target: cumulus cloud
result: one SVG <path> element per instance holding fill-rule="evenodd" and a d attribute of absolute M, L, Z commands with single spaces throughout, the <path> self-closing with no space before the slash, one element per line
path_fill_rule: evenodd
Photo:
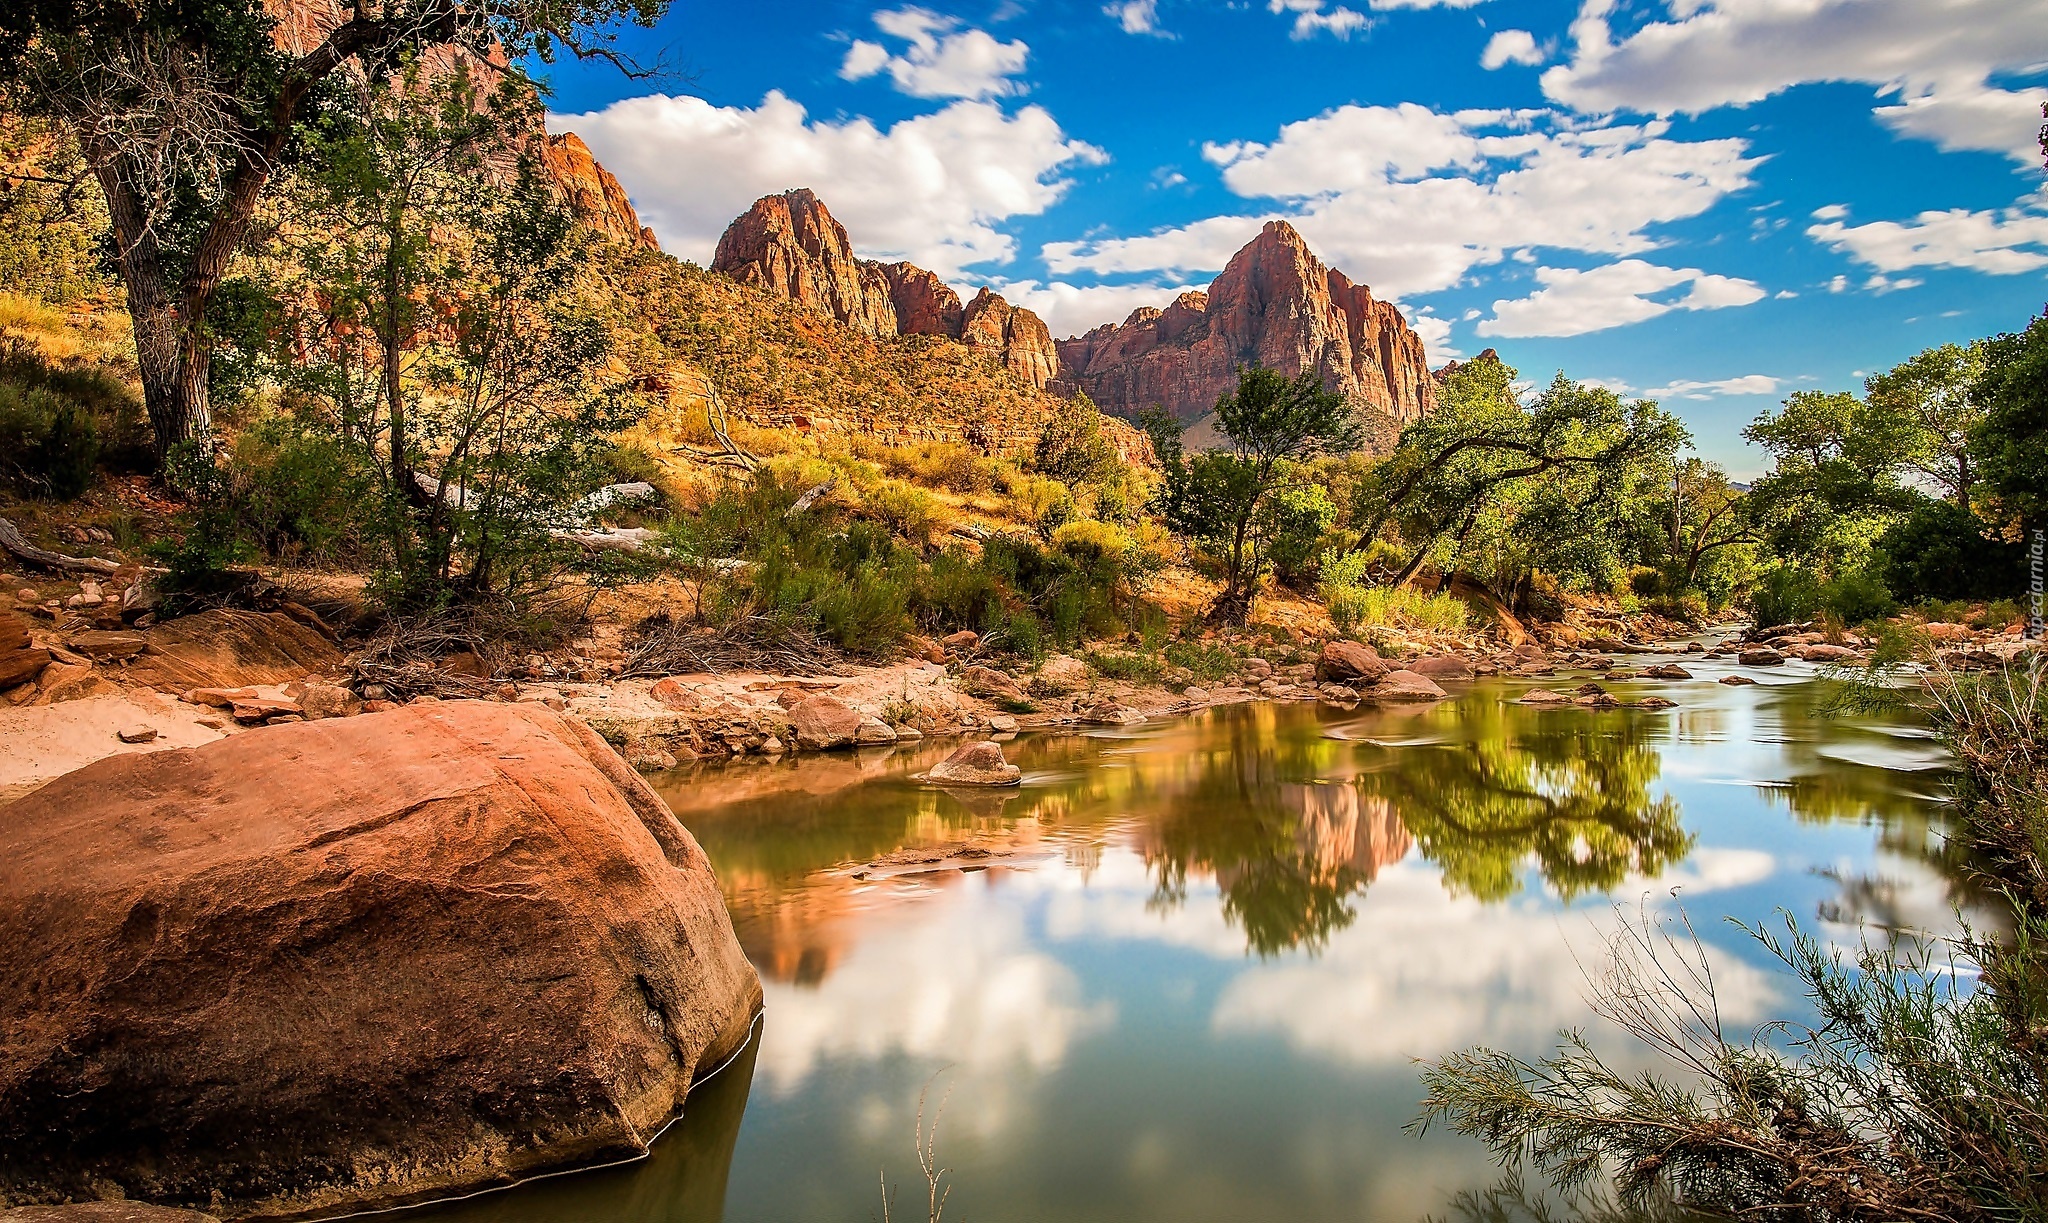
<path fill-rule="evenodd" d="M 1068 185 L 1063 168 L 1106 161 L 1102 151 L 1066 135 L 1051 114 L 1033 105 L 1009 115 L 993 103 L 965 101 L 882 128 L 865 118 L 815 120 L 780 92 L 770 92 L 757 108 L 717 106 L 700 98 L 656 95 L 625 99 L 597 112 L 549 118 L 558 129 L 574 130 L 629 188 L 642 218 L 678 256 L 707 263 L 725 226 L 760 196 L 797 187 L 813 187 L 847 228 L 861 253 L 883 258 L 908 258 L 946 277 L 956 276 L 964 265 L 1011 259 L 1016 243 L 996 226 L 1009 217 L 1040 214 L 1062 196 Z"/>
<path fill-rule="evenodd" d="M 1755 102 L 1805 82 L 1866 83 L 1894 103 L 1875 108 L 1876 117 L 1902 134 L 1934 141 L 1942 148 L 1996 151 L 2031 166 L 2039 156 L 2034 141 L 2047 88 L 2007 90 L 1988 83 L 2000 73 L 2031 71 L 2048 59 L 2048 21 L 2042 20 L 2040 0 L 1668 0 L 1669 20 L 1648 22 L 1617 41 L 1609 19 L 1618 8 L 1616 0 L 1585 0 L 1571 30 L 1575 44 L 1571 60 L 1542 75 L 1546 96 L 1585 112 L 1692 113 Z"/>
<path fill-rule="evenodd" d="M 849 48 L 839 72 L 842 79 L 857 80 L 887 72 L 897 90 L 916 97 L 984 99 L 1021 92 L 1021 84 L 1011 79 L 1024 71 L 1029 46 L 1021 41 L 1002 42 L 980 29 L 961 29 L 958 19 L 913 6 L 874 13 L 874 24 L 884 33 L 907 45 L 898 54 L 879 43 L 858 39 Z"/>
<path fill-rule="evenodd" d="M 1497 32 L 1490 38 L 1482 52 L 1480 63 L 1487 71 L 1496 70 L 1510 63 L 1534 66 L 1544 61 L 1545 55 L 1530 32 L 1517 29 L 1506 29 Z"/>
<path fill-rule="evenodd" d="M 1651 226 L 1699 215 L 1731 193 L 1747 188 L 1757 161 L 1743 139 L 1670 140 L 1665 124 L 1585 126 L 1546 112 L 1467 111 L 1447 114 L 1410 103 L 1395 107 L 1347 106 L 1283 127 L 1274 142 L 1209 144 L 1203 152 L 1237 196 L 1275 200 L 1280 205 L 1255 215 L 1215 217 L 1150 234 L 1049 244 L 1042 253 L 1056 276 L 1214 272 L 1270 218 L 1289 218 L 1322 256 L 1390 298 L 1451 288 L 1475 267 L 1501 262 L 1511 251 L 1543 247 L 1593 254 L 1632 255 L 1655 248 Z"/>
<path fill-rule="evenodd" d="M 1676 310 L 1707 310 L 1752 304 L 1766 296 L 1765 290 L 1751 281 L 1705 273 L 1698 269 L 1664 267 L 1633 258 L 1587 270 L 1539 267 L 1535 274 L 1542 287 L 1524 299 L 1494 301 L 1492 317 L 1478 324 L 1479 335 L 1506 337 L 1568 337 L 1645 321 Z"/>
<path fill-rule="evenodd" d="M 1960 209 L 1923 212 L 1910 221 L 1877 221 L 1859 225 L 1848 224 L 1845 210 L 1818 210 L 1814 215 L 1823 221 L 1806 229 L 1810 237 L 1884 274 L 1915 268 L 1958 268 L 1999 275 L 2023 274 L 2048 266 L 2048 191 L 2028 197 L 2011 208 L 1975 211 Z M 1878 275 L 1864 287 L 1878 289 L 1912 286 Z"/>
<path fill-rule="evenodd" d="M 1310 40 L 1323 32 L 1347 41 L 1353 33 L 1371 29 L 1372 19 L 1357 11 L 1341 5 L 1327 6 L 1325 0 L 1269 0 L 1269 11 L 1277 14 L 1290 12 L 1294 17 L 1290 37 L 1296 40 Z"/>
<path fill-rule="evenodd" d="M 1124 32 L 1132 34 L 1147 34 L 1160 33 L 1157 10 L 1157 0 L 1121 0 L 1104 6 L 1104 14 L 1116 19 Z"/>
<path fill-rule="evenodd" d="M 1433 360 L 1458 358 L 1465 355 L 1453 345 L 1451 340 L 1452 324 L 1450 320 L 1427 312 L 1407 312 L 1407 320 L 1423 341 L 1426 351 Z"/>

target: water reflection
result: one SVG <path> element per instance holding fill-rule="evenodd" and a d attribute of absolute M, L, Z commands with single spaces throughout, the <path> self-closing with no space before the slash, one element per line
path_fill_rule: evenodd
<path fill-rule="evenodd" d="M 1945 855 L 1939 785 L 1915 727 L 1823 718 L 1810 684 L 1615 686 L 1617 696 L 1671 694 L 1677 712 L 1541 710 L 1511 704 L 1524 684 L 1479 684 L 1436 706 L 1347 713 L 1309 706 L 1256 706 L 1088 736 L 1030 737 L 1008 745 L 1026 780 L 1015 791 L 946 793 L 915 782 L 951 745 L 676 771 L 657 785 L 711 854 L 743 944 L 766 980 L 767 1023 L 736 1095 L 692 1094 L 689 1116 L 639 1169 L 566 1180 L 459 1208 L 442 1223 L 600 1218 L 639 1223 L 841 1220 L 871 1214 L 876 1170 L 914 1179 L 909 1147 L 919 1088 L 942 1066 L 954 1091 L 946 1149 L 967 1214 L 982 1220 L 1412 1222 L 1495 1178 L 1472 1144 L 1402 1137 L 1418 1091 L 1411 1060 L 1481 1043 L 1527 1055 L 1547 1051 L 1557 1027 L 1587 1023 L 1579 966 L 1617 919 L 1607 900 L 1671 915 L 1682 902 L 1709 940 L 1725 1019 L 1739 1028 L 1801 1005 L 1773 963 L 1716 918 L 1766 919 L 1779 906 L 1838 929 L 1944 930 L 1959 889 Z"/>

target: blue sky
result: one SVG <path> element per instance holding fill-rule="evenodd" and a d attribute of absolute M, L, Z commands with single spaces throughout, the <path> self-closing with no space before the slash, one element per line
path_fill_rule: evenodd
<path fill-rule="evenodd" d="M 1690 422 L 1700 450 L 1745 477 L 1761 462 L 1738 438 L 1741 425 L 1794 389 L 1847 389 L 1923 347 L 2021 327 L 2048 299 L 2048 194 L 2033 138 L 2048 91 L 2048 0 L 1006 0 L 914 5 L 861 3 L 703 4 L 680 0 L 655 30 L 623 33 L 625 49 L 678 70 L 646 82 L 597 66 L 552 67 L 554 125 L 581 133 L 673 254 L 706 262 L 723 226 L 757 196 L 803 185 L 819 191 L 865 255 L 918 261 L 962 288 L 990 284 L 1068 335 L 1206 283 L 1267 218 L 1288 217 L 1327 261 L 1401 304 L 1426 338 L 1432 363 L 1492 346 L 1534 382 L 1559 371 L 1659 399 Z"/>

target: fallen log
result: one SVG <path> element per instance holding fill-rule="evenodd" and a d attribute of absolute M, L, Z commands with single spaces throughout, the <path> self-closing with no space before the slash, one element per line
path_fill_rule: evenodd
<path fill-rule="evenodd" d="M 75 557 L 46 550 L 31 544 L 11 520 L 0 518 L 0 547 L 24 562 L 45 568 L 63 571 L 85 571 L 111 575 L 122 567 L 116 562 L 101 558 Z"/>

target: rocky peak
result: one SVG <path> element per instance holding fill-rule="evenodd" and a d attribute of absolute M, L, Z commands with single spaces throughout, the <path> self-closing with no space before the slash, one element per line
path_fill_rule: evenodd
<path fill-rule="evenodd" d="M 897 335 L 896 317 L 887 279 L 879 266 L 855 258 L 847 232 L 811 190 L 802 188 L 760 198 L 726 229 L 719 242 L 710 270 L 820 310 L 868 335 Z"/>
<path fill-rule="evenodd" d="M 855 257 L 847 232 L 811 190 L 797 189 L 760 199 L 728 227 L 718 245 L 711 270 L 809 306 L 873 337 L 919 334 L 947 337 L 993 352 L 1015 374 L 1041 389 L 1057 374 L 1059 357 L 1048 328 L 1032 311 L 1012 304 L 985 288 L 964 308 L 957 293 L 934 273 L 906 262 L 884 264 Z"/>
<path fill-rule="evenodd" d="M 1035 386 L 1043 387 L 1058 371 L 1058 359 L 1055 345 L 1047 325 L 1028 309 L 1012 305 L 984 286 L 964 310 L 960 337 L 964 343 L 998 352 L 1007 368 Z"/>
<path fill-rule="evenodd" d="M 1468 362 L 1463 362 L 1453 359 L 1432 373 L 1432 379 L 1438 386 L 1442 386 L 1455 374 L 1469 365 L 1485 363 L 1500 364 L 1500 359 L 1496 350 L 1489 347 Z"/>
<path fill-rule="evenodd" d="M 1156 403 L 1184 422 L 1198 419 L 1235 385 L 1238 368 L 1255 364 L 1291 375 L 1312 369 L 1355 404 L 1397 422 L 1411 421 L 1434 407 L 1434 391 L 1421 341 L 1392 303 L 1376 300 L 1368 287 L 1323 264 L 1291 224 L 1273 220 L 1229 262 L 1207 292 L 1183 292 L 1165 311 L 1140 308 L 1119 325 L 1096 328 L 1083 336 L 1060 342 L 1061 389 L 1085 391 L 1106 411 L 1129 417 Z"/>

